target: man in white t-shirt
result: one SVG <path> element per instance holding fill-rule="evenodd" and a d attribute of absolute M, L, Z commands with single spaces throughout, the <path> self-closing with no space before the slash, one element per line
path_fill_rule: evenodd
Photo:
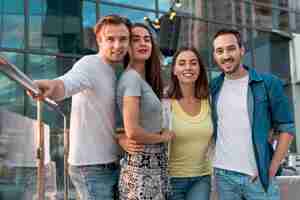
<path fill-rule="evenodd" d="M 245 52 L 239 32 L 231 29 L 223 29 L 216 33 L 213 42 L 213 52 L 214 60 L 223 73 L 210 83 L 212 99 L 212 113 L 214 125 L 214 134 L 216 141 L 215 155 L 213 161 L 213 165 L 215 173 L 217 191 L 220 200 L 239 200 L 243 199 L 252 200 L 260 199 L 265 200 L 269 199 L 276 200 L 280 199 L 279 189 L 278 184 L 274 178 L 282 160 L 286 154 L 294 133 L 294 120 L 289 108 L 288 99 L 284 94 L 281 81 L 276 77 L 272 75 L 259 73 L 254 69 L 246 66 L 241 63 Z M 278 144 L 274 154 L 271 151 L 271 146 L 268 141 L 269 131 L 273 129 L 280 133 Z"/>
<path fill-rule="evenodd" d="M 114 191 L 117 184 L 118 176 L 118 160 L 119 148 L 114 136 L 115 128 L 115 84 L 116 78 L 114 69 L 115 65 L 121 63 L 128 50 L 130 39 L 130 22 L 126 19 L 116 15 L 110 15 L 101 18 L 94 28 L 99 50 L 98 54 L 85 56 L 75 63 L 72 69 L 64 75 L 54 80 L 39 80 L 35 82 L 40 89 L 44 92 L 43 95 L 57 101 L 67 98 L 72 96 L 72 105 L 71 114 L 70 131 L 69 172 L 72 181 L 79 195 L 81 200 L 112 200 L 114 197 Z"/>

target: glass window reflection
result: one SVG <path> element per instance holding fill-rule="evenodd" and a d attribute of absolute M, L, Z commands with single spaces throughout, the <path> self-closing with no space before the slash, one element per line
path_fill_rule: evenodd
<path fill-rule="evenodd" d="M 171 0 L 158 0 L 159 4 L 158 7 L 159 5 L 159 10 L 164 11 L 168 11 L 171 6 Z"/>
<path fill-rule="evenodd" d="M 52 56 L 33 55 L 29 55 L 29 64 L 26 68 L 26 74 L 30 74 L 30 76 L 34 79 L 51 79 L 56 77 L 57 75 L 56 57 Z"/>
<path fill-rule="evenodd" d="M 296 13 L 298 14 L 295 14 L 295 26 L 294 24 L 295 28 L 295 32 L 300 33 L 300 14 Z"/>
<path fill-rule="evenodd" d="M 108 2 L 118 3 L 121 4 L 130 5 L 138 7 L 142 7 L 146 8 L 155 9 L 155 0 L 148 0 L 144 1 L 138 0 L 105 0 Z"/>
<path fill-rule="evenodd" d="M 2 0 L 3 2 L 3 9 L 4 13 L 11 14 L 24 14 L 24 1 L 16 0 Z"/>
<path fill-rule="evenodd" d="M 29 74 L 30 77 L 35 80 L 40 79 L 52 79 L 57 77 L 63 74 L 67 71 L 74 65 L 75 59 L 71 58 L 64 58 L 53 56 L 39 55 L 35 55 L 31 54 L 28 58 L 28 63 L 26 66 L 26 74 Z M 46 123 L 53 127 L 63 127 L 63 122 L 60 115 L 49 108 L 49 107 L 45 106 L 47 114 L 44 119 Z M 25 111 L 25 115 L 30 117 L 35 118 L 36 114 L 36 104 L 30 97 L 26 97 L 27 99 L 27 103 Z M 63 108 L 68 107 L 69 102 L 65 102 L 60 103 Z M 66 112 L 67 113 L 70 111 Z"/>
<path fill-rule="evenodd" d="M 33 49 L 38 49 L 42 48 L 42 16 L 30 16 L 29 29 L 29 47 Z"/>
<path fill-rule="evenodd" d="M 15 82 L 9 79 L 4 75 L 0 72 L 0 107 L 4 108 L 8 110 L 22 114 L 23 114 L 24 108 L 24 90 Z M 16 53 L 10 52 L 1 52 L 0 55 L 5 57 L 8 61 L 15 65 L 22 71 L 24 70 L 24 56 L 25 55 Z"/>
<path fill-rule="evenodd" d="M 133 22 L 144 22 L 144 17 L 146 16 L 152 19 L 156 18 L 155 17 L 155 13 L 139 10 L 126 8 L 113 6 L 101 4 L 100 7 L 100 15 L 103 16 L 110 14 L 118 14 L 122 13 L 122 16 L 126 16 L 127 17 Z"/>
<path fill-rule="evenodd" d="M 191 0 L 182 0 L 180 1 L 180 5 L 179 7 L 175 6 L 178 4 L 174 3 L 169 3 L 171 4 L 169 8 L 173 5 L 173 9 L 178 12 L 180 12 L 198 17 L 205 17 L 207 14 L 207 5 L 206 1 L 202 0 L 197 1 Z M 165 10 L 168 11 L 169 9 Z"/>
<path fill-rule="evenodd" d="M 290 15 L 288 11 L 282 10 L 277 10 L 278 12 L 277 11 L 278 15 L 278 29 L 284 31 L 288 32 L 290 28 L 289 23 L 290 25 L 290 18 L 289 20 Z"/>
<path fill-rule="evenodd" d="M 254 48 L 255 58 L 255 67 L 260 71 L 265 72 L 269 72 L 275 74 L 283 80 L 288 81 L 290 80 L 289 55 L 289 39 L 277 34 L 273 33 L 262 32 L 258 32 L 254 40 L 255 44 L 255 50 Z"/>
<path fill-rule="evenodd" d="M 18 48 L 24 48 L 24 16 L 18 15 L 4 15 L 3 18 L 3 23 L 0 25 L 2 26 L 0 30 L 2 31 L 2 39 L 1 44 L 3 47 Z"/>
<path fill-rule="evenodd" d="M 207 1 L 208 18 L 211 19 L 219 21 L 228 23 L 233 22 L 233 13 L 234 13 L 233 1 L 227 0 L 218 0 L 216 1 Z"/>
<path fill-rule="evenodd" d="M 83 4 L 83 14 L 82 12 L 83 18 L 83 33 L 84 37 L 83 46 L 83 50 L 82 50 L 84 54 L 87 53 L 91 53 L 94 51 L 96 51 L 97 47 L 95 37 L 93 30 L 93 28 L 96 23 L 96 4 L 92 2 L 84 1 Z"/>
<path fill-rule="evenodd" d="M 273 25 L 272 20 L 272 8 L 266 6 L 254 5 L 253 16 L 254 22 L 256 27 L 257 26 L 263 28 L 267 28 L 272 29 Z"/>
<path fill-rule="evenodd" d="M 30 15 L 44 15 L 45 13 L 45 8 L 46 4 L 45 0 L 30 0 L 29 3 L 29 11 Z"/>
<path fill-rule="evenodd" d="M 250 25 L 251 23 L 251 5 L 248 3 L 244 2 L 240 2 L 236 1 L 234 5 L 234 9 L 233 18 L 235 24 L 242 25 Z"/>

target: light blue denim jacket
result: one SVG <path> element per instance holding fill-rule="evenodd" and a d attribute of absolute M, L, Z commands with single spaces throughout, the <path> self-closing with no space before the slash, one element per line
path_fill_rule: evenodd
<path fill-rule="evenodd" d="M 269 131 L 272 129 L 281 133 L 284 132 L 294 135 L 295 131 L 293 115 L 290 110 L 287 96 L 284 93 L 283 86 L 280 79 L 270 74 L 264 74 L 258 73 L 255 69 L 245 66 L 243 67 L 248 71 L 249 77 L 247 100 L 248 112 L 252 130 L 252 136 L 256 162 L 258 168 L 259 178 L 266 191 L 269 185 L 269 175 L 268 173 L 272 157 L 270 149 L 270 145 L 268 142 Z M 219 76 L 211 81 L 210 85 L 212 100 L 212 115 L 214 127 L 214 138 L 217 139 L 217 123 L 218 119 L 217 112 L 217 102 L 224 79 L 224 72 Z M 238 103 L 237 101 L 232 103 Z"/>

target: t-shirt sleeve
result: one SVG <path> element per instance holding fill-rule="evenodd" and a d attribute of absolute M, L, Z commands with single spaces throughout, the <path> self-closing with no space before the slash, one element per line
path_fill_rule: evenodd
<path fill-rule="evenodd" d="M 123 88 L 122 96 L 141 96 L 142 90 L 142 85 L 141 87 L 142 82 L 141 78 L 134 72 L 131 71 L 124 75 L 124 76 L 120 84 L 121 84 L 121 88 Z"/>
<path fill-rule="evenodd" d="M 91 75 L 92 72 L 89 72 L 89 66 L 87 60 L 88 59 L 82 59 L 75 63 L 72 69 L 62 76 L 56 79 L 62 80 L 64 82 L 65 92 L 65 98 L 69 97 L 86 89 L 91 88 L 93 87 Z"/>

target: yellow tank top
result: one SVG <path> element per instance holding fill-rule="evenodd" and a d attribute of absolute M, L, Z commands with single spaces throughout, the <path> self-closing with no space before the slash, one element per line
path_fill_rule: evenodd
<path fill-rule="evenodd" d="M 201 109 L 198 115 L 194 116 L 191 116 L 184 112 L 177 100 L 171 100 L 172 124 L 172 129 L 176 134 L 176 138 L 171 142 L 169 151 L 169 170 L 170 176 L 175 177 L 190 177 L 208 175 L 212 173 L 211 163 L 208 159 L 206 155 L 208 146 L 212 136 L 213 132 L 213 127 L 210 114 L 211 114 L 210 108 L 208 100 L 201 100 Z"/>

